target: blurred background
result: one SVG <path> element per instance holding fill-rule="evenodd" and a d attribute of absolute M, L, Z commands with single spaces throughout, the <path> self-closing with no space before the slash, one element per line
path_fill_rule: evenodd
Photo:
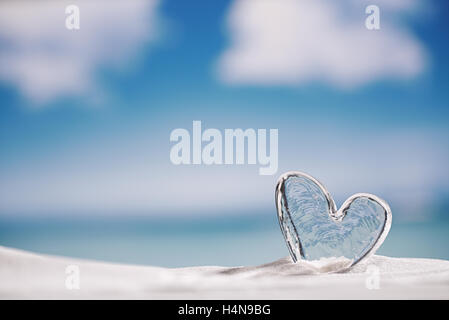
<path fill-rule="evenodd" d="M 448 1 L 401 0 L 393 1 L 270 0 L 188 1 L 164 0 L 118 0 L 26 1 L 0 1 L 0 245 L 51 254 L 126 263 L 173 267 L 209 264 L 227 266 L 265 263 L 288 255 L 277 220 L 273 191 L 279 174 L 291 170 L 305 171 L 319 180 L 330 190 L 338 206 L 353 193 L 369 191 L 388 201 L 393 211 L 393 226 L 379 254 L 398 257 L 449 258 L 449 5 Z M 170 132 L 177 127 L 192 131 L 192 120 L 200 120 L 205 128 L 279 128 L 279 170 L 274 176 L 259 176 L 259 165 L 175 166 L 170 161 Z M 80 8 L 80 30 L 67 30 L 65 7 L 73 3 Z M 365 7 L 375 4 L 380 8 L 380 30 L 367 30 Z"/>

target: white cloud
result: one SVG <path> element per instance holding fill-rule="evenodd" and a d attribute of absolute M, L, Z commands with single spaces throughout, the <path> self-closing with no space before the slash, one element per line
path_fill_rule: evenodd
<path fill-rule="evenodd" d="M 80 30 L 70 31 L 65 26 L 66 15 L 65 10 L 66 6 L 74 3 L 66 1 L 50 1 L 1 1 L 0 6 L 0 81 L 13 84 L 25 96 L 39 105 L 64 95 L 89 95 L 96 90 L 95 71 L 102 67 L 119 67 L 127 63 L 136 55 L 136 51 L 147 41 L 153 40 L 156 34 L 157 12 L 158 0 L 116 0 L 112 1 L 102 0 L 77 0 L 76 4 L 80 9 Z"/>
<path fill-rule="evenodd" d="M 400 20 L 400 16 L 417 7 L 415 0 L 402 0 L 393 5 L 387 1 L 377 1 L 380 8 L 381 20 L 381 30 L 369 31 L 365 26 L 365 6 L 376 2 L 348 0 L 344 1 L 318 0 L 284 0 L 280 1 L 264 0 L 235 0 L 230 10 L 227 22 L 230 33 L 231 45 L 221 56 L 219 62 L 219 74 L 224 82 L 242 84 L 281 85 L 296 85 L 308 82 L 323 82 L 341 88 L 349 88 L 385 78 L 409 79 L 421 73 L 426 66 L 425 49 Z"/>

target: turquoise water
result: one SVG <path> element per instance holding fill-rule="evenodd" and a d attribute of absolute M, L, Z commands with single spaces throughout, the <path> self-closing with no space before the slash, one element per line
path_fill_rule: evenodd
<path fill-rule="evenodd" d="M 43 253 L 123 263 L 144 264 L 171 267 L 202 265 L 219 265 L 228 266 L 261 264 L 287 256 L 288 252 L 281 234 L 276 216 L 267 214 L 255 214 L 246 216 L 198 217 L 194 218 L 180 217 L 161 218 L 139 217 L 120 218 L 116 217 L 52 218 L 29 219 L 21 218 L 0 218 L 0 245 Z M 449 259 L 449 221 L 444 220 L 421 223 L 393 223 L 391 232 L 377 254 L 399 257 L 415 257 Z"/>

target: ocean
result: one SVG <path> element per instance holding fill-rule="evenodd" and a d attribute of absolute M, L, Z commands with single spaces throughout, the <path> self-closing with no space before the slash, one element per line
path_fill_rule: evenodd
<path fill-rule="evenodd" d="M 0 216 L 0 245 L 47 254 L 106 261 L 110 262 L 169 267 L 176 267 L 202 265 L 218 265 L 225 266 L 256 265 L 266 263 L 287 256 L 288 252 L 281 234 L 275 214 L 254 214 L 241 215 L 187 216 L 167 215 L 163 216 L 123 215 L 104 216 L 90 215 L 67 215 L 63 217 L 42 217 Z M 376 254 L 397 257 L 436 258 L 449 260 L 449 220 L 406 223 L 397 223 L 393 220 L 392 228 L 387 238 Z"/>

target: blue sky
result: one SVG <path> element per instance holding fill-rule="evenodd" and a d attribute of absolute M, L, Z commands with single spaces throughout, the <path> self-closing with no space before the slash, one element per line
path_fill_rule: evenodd
<path fill-rule="evenodd" d="M 36 10 L 30 10 L 31 3 L 20 1 L 3 1 L 0 28 L 0 151 L 0 214 L 92 213 L 186 214 L 242 211 L 274 211 L 274 186 L 279 175 L 288 170 L 301 170 L 315 176 L 329 188 L 339 203 L 354 192 L 374 192 L 386 199 L 404 220 L 432 219 L 432 208 L 447 202 L 449 182 L 449 109 L 448 55 L 449 51 L 448 4 L 444 1 L 377 1 L 381 11 L 381 31 L 368 31 L 365 27 L 364 2 L 342 1 L 339 5 L 328 1 L 285 1 L 284 5 L 266 1 L 239 0 L 227 1 L 137 1 L 133 4 L 122 0 L 113 5 L 97 0 L 94 7 L 80 0 L 81 26 L 80 31 L 67 31 L 64 26 L 64 2 L 48 1 Z M 275 176 L 258 176 L 258 166 L 173 166 L 169 158 L 171 129 L 191 128 L 193 120 L 202 120 L 204 128 L 279 128 L 279 170 Z"/>

